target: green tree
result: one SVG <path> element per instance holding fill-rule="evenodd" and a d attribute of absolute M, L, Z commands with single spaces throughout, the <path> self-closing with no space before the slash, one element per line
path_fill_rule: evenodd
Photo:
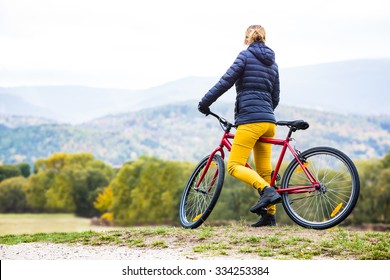
<path fill-rule="evenodd" d="M 176 222 L 178 218 L 177 212 L 181 193 L 190 174 L 192 165 L 187 163 L 182 163 L 165 161 L 152 157 L 143 156 L 136 161 L 125 165 L 121 168 L 117 175 L 110 185 L 112 189 L 112 211 L 115 223 L 123 225 L 146 223 L 168 223 Z"/>
<path fill-rule="evenodd" d="M 26 200 L 24 190 L 25 185 L 27 180 L 22 177 L 16 177 L 10 178 L 5 180 L 0 183 L 0 213 L 17 213 L 25 211 L 26 207 Z"/>
<path fill-rule="evenodd" d="M 383 169 L 380 173 L 377 179 L 377 190 L 376 195 L 374 199 L 376 198 L 377 201 L 378 209 L 381 209 L 377 215 L 376 220 L 377 222 L 382 223 L 389 224 L 390 222 L 390 171 L 390 167 Z"/>
<path fill-rule="evenodd" d="M 357 205 L 350 218 L 352 224 L 375 223 L 390 223 L 390 209 L 389 211 L 390 198 L 390 150 L 387 155 L 382 159 L 378 160 L 360 161 L 356 163 L 358 170 L 360 179 L 361 187 L 359 199 Z"/>
<path fill-rule="evenodd" d="M 382 161 L 383 167 L 383 168 L 388 169 L 386 168 L 390 168 L 390 149 L 387 154 L 385 156 Z"/>
<path fill-rule="evenodd" d="M 112 177 L 106 175 L 98 169 L 96 169 L 89 167 L 89 168 L 82 170 L 73 171 L 72 179 L 74 190 L 74 196 L 76 207 L 75 213 L 80 216 L 89 217 L 99 215 L 99 211 L 95 208 L 93 204 L 97 197 L 99 193 L 103 191 L 104 187 L 108 186 L 110 181 Z"/>
<path fill-rule="evenodd" d="M 127 164 L 121 168 L 116 176 L 112 181 L 110 185 L 113 194 L 112 207 L 111 207 L 114 218 L 114 222 L 119 225 L 125 225 L 130 223 L 130 214 L 132 202 L 131 192 L 136 186 L 136 182 L 138 178 L 139 174 L 139 170 L 142 164 L 137 161 L 137 163 Z"/>
<path fill-rule="evenodd" d="M 22 175 L 22 174 L 20 170 L 17 166 L 13 165 L 0 165 L 0 182 L 8 178 L 17 177 Z"/>
<path fill-rule="evenodd" d="M 98 195 L 109 183 L 114 175 L 113 169 L 101 161 L 94 159 L 93 155 L 86 153 L 75 154 L 57 153 L 45 159 L 36 160 L 35 167 L 36 173 L 30 177 L 30 181 L 26 190 L 28 203 L 32 209 L 40 211 L 43 209 L 53 212 L 73 212 L 80 216 L 91 217 L 100 213 L 94 208 L 93 203 Z"/>
<path fill-rule="evenodd" d="M 31 172 L 30 165 L 27 163 L 20 163 L 16 166 L 18 167 L 20 171 L 22 176 L 26 178 L 30 176 Z"/>
<path fill-rule="evenodd" d="M 46 203 L 45 208 L 52 212 L 63 212 L 70 213 L 75 212 L 76 208 L 73 191 L 74 187 L 71 182 L 67 173 L 61 172 L 63 173 L 56 174 L 49 187 L 45 194 L 46 198 Z"/>
<path fill-rule="evenodd" d="M 46 194 L 47 190 L 49 189 L 55 176 L 55 172 L 53 170 L 49 170 L 44 172 L 40 172 L 36 174 L 34 174 L 29 177 L 25 187 L 25 193 L 28 207 L 29 211 L 34 212 L 42 212 L 46 211 L 46 201 L 47 203 Z"/>

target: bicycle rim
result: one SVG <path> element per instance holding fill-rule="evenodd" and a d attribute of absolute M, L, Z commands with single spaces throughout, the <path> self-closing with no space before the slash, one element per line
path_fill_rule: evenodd
<path fill-rule="evenodd" d="M 351 213 L 357 202 L 360 190 L 360 185 L 358 173 L 354 164 L 344 153 L 335 149 L 326 147 L 321 147 L 308 150 L 300 155 L 306 159 L 306 167 L 317 180 L 320 184 L 320 188 L 312 192 L 291 194 L 283 193 L 282 198 L 284 208 L 291 219 L 298 224 L 306 228 L 325 229 L 335 226 L 344 220 Z M 282 181 L 282 189 L 291 188 L 297 186 L 312 185 L 296 160 L 293 160 L 287 168 Z"/>
<path fill-rule="evenodd" d="M 205 157 L 198 165 L 193 172 L 189 180 L 183 193 L 180 205 L 180 222 L 183 227 L 188 228 L 197 228 L 205 221 L 213 209 L 219 197 L 223 185 L 225 169 L 222 157 L 215 154 L 208 169 L 205 171 L 209 156 Z M 204 172 L 206 172 L 204 177 L 197 189 L 196 187 Z"/>

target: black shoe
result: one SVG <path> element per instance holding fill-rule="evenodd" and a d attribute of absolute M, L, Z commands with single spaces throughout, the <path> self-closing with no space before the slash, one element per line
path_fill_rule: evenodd
<path fill-rule="evenodd" d="M 275 204 L 281 202 L 281 197 L 274 187 L 267 187 L 263 188 L 263 192 L 258 189 L 260 196 L 259 200 L 258 200 L 257 204 L 251 207 L 250 210 L 252 213 L 256 213 L 260 210 L 259 209 L 267 207 L 269 205 Z"/>
<path fill-rule="evenodd" d="M 263 215 L 262 216 L 259 221 L 251 225 L 253 227 L 273 226 L 276 226 L 276 220 L 275 215 L 269 214 L 268 213 Z"/>
<path fill-rule="evenodd" d="M 266 214 L 267 214 L 267 208 L 261 208 L 257 210 L 255 214 L 260 215 L 258 216 L 262 216 Z"/>

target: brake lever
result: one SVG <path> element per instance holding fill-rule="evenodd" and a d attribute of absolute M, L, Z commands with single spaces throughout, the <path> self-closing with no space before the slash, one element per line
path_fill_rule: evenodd
<path fill-rule="evenodd" d="M 220 117 L 219 120 L 222 124 L 226 126 L 228 123 L 228 121 L 224 118 Z"/>

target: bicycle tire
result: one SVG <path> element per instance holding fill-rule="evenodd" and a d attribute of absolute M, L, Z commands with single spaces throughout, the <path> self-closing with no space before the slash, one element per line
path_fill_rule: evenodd
<path fill-rule="evenodd" d="M 316 147 L 303 152 L 299 155 L 307 162 L 307 167 L 320 183 L 321 187 L 313 193 L 288 194 L 287 192 L 282 192 L 282 203 L 285 210 L 289 217 L 297 224 L 306 228 L 319 229 L 325 229 L 333 227 L 339 224 L 349 216 L 357 203 L 360 191 L 360 182 L 358 172 L 352 160 L 344 153 L 336 149 L 328 147 Z M 284 189 L 298 185 L 311 185 L 307 177 L 298 163 L 295 158 L 288 166 L 283 176 L 280 189 Z"/>
<path fill-rule="evenodd" d="M 181 225 L 185 228 L 189 228 L 193 229 L 198 227 L 205 222 L 212 211 L 218 199 L 221 192 L 224 180 L 225 170 L 224 162 L 221 156 L 216 154 L 213 158 L 211 163 L 204 177 L 197 191 L 195 188 L 206 165 L 210 156 L 207 156 L 201 160 L 194 170 L 188 181 L 181 198 L 179 215 Z"/>

